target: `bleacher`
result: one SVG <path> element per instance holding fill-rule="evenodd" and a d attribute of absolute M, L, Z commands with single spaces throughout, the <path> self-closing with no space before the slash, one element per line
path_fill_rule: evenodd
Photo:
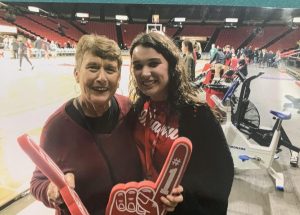
<path fill-rule="evenodd" d="M 77 29 L 71 24 L 65 20 L 61 19 L 55 19 L 57 20 L 52 20 L 60 23 L 65 34 L 69 37 L 73 38 L 73 40 L 78 41 L 83 34 L 82 32 L 81 32 Z"/>
<path fill-rule="evenodd" d="M 270 46 L 266 48 L 269 50 L 287 50 L 295 47 L 296 46 L 296 42 L 300 40 L 300 28 L 299 28 L 297 29 L 296 29 L 291 32 L 284 37 L 279 40 Z"/>
<path fill-rule="evenodd" d="M 118 42 L 118 37 L 115 22 L 102 22 L 90 21 L 83 25 L 78 22 L 74 21 L 71 23 L 63 19 L 41 16 L 34 14 L 27 14 L 23 16 L 16 15 L 15 23 L 18 30 L 29 37 L 33 38 L 37 36 L 58 42 L 61 45 L 65 44 L 68 40 L 71 43 L 77 42 L 84 33 L 94 33 L 100 35 L 104 35 Z M 214 43 L 222 47 L 228 44 L 233 46 L 236 50 L 252 33 L 255 28 L 254 26 L 241 26 L 237 28 L 222 28 Z M 206 37 L 210 38 L 216 30 L 217 25 L 184 24 L 182 29 L 170 27 L 166 27 L 166 33 L 169 37 L 173 37 L 178 30 L 179 34 L 177 36 Z M 253 40 L 245 45 L 259 48 L 263 47 L 276 38 L 289 30 L 289 26 L 265 26 L 262 31 L 257 33 Z M 282 50 L 293 48 L 298 40 L 299 40 L 300 30 L 296 29 L 291 32 L 268 47 L 266 48 L 275 52 L 279 49 Z M 135 36 L 146 29 L 146 24 L 121 24 L 121 29 L 123 44 L 129 48 Z M 0 24 L 14 26 L 13 24 L 5 20 L 4 19 L 4 12 L 0 10 Z M 58 28 L 58 23 L 62 26 L 65 36 L 61 35 Z"/>
<path fill-rule="evenodd" d="M 177 28 L 166 27 L 166 33 L 165 31 L 166 35 L 167 35 L 172 38 L 177 31 L 179 29 Z"/>
<path fill-rule="evenodd" d="M 16 20 L 15 23 L 28 31 L 37 35 L 43 38 L 45 38 L 45 36 L 48 40 L 52 40 L 57 42 L 61 44 L 61 45 L 63 44 L 69 40 L 73 43 L 74 42 L 67 38 L 62 36 L 58 33 L 35 22 L 23 16 L 16 16 Z"/>
<path fill-rule="evenodd" d="M 15 25 L 12 25 L 12 24 L 8 22 L 3 19 L 2 18 L 0 15 L 0 25 L 13 26 Z"/>
<path fill-rule="evenodd" d="M 216 28 L 216 26 L 209 25 L 205 26 L 197 25 L 184 25 L 183 29 L 179 35 L 182 36 L 211 36 L 214 32 Z"/>
<path fill-rule="evenodd" d="M 261 33 L 257 33 L 256 37 L 249 43 L 249 46 L 261 48 L 262 47 L 280 35 L 288 30 L 288 26 L 268 26 L 264 27 Z"/>
<path fill-rule="evenodd" d="M 145 31 L 146 27 L 146 25 L 144 24 L 128 24 L 124 25 L 121 25 L 122 34 L 124 46 L 126 44 L 128 48 L 129 48 L 132 41 L 135 37 L 138 34 Z"/>
<path fill-rule="evenodd" d="M 112 23 L 106 22 L 107 23 L 100 22 L 90 21 L 85 24 L 81 24 L 75 21 L 72 23 L 75 24 L 77 27 L 90 34 L 92 33 L 100 35 L 104 35 L 113 40 L 118 41 L 117 39 L 117 35 L 116 30 L 115 23 L 110 22 Z"/>
<path fill-rule="evenodd" d="M 248 38 L 253 31 L 254 27 L 242 26 L 243 27 L 233 28 L 226 28 L 222 29 L 215 43 L 215 44 L 221 46 L 219 47 L 223 47 L 226 45 L 230 45 L 234 47 L 236 49 Z"/>

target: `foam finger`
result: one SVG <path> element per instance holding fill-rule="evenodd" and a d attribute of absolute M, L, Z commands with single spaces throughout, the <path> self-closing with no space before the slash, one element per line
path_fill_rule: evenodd
<path fill-rule="evenodd" d="M 191 154 L 192 148 L 192 144 L 190 140 L 186 138 L 182 137 L 180 137 L 175 140 L 170 150 L 167 158 L 162 169 L 156 182 L 156 187 L 158 198 L 163 195 L 167 195 L 170 193 L 174 186 L 178 186 L 178 185 L 182 178 L 188 162 Z"/>
<path fill-rule="evenodd" d="M 125 191 L 119 191 L 115 196 L 115 201 L 116 207 L 119 211 L 123 212 L 126 211 L 126 195 Z"/>
<path fill-rule="evenodd" d="M 135 212 L 136 208 L 137 200 L 137 190 L 135 189 L 130 189 L 126 191 L 126 201 L 127 211 L 130 212 Z"/>

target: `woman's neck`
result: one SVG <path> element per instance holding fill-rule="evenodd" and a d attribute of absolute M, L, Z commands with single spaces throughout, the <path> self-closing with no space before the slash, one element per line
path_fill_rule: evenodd
<path fill-rule="evenodd" d="M 155 102 L 164 102 L 165 101 L 166 103 L 167 99 L 167 95 L 165 94 L 160 94 L 162 95 L 154 96 L 150 97 L 151 100 Z"/>
<path fill-rule="evenodd" d="M 84 100 L 80 97 L 77 98 L 79 104 L 81 107 L 84 114 L 89 117 L 99 117 L 103 116 L 105 112 L 109 109 L 111 105 L 111 103 L 110 99 L 106 105 L 95 105 L 88 101 Z"/>

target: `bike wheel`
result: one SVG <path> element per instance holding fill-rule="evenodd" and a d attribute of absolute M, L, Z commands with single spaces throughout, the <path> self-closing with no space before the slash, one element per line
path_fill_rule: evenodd
<path fill-rule="evenodd" d="M 253 128 L 259 128 L 260 122 L 260 116 L 258 111 L 256 107 L 252 102 L 248 100 L 248 102 L 244 104 L 248 106 L 244 107 L 244 113 L 242 113 L 242 118 L 240 122 L 240 123 Z M 237 108 L 239 102 L 239 98 L 235 97 L 234 100 L 234 102 L 232 102 L 232 119 L 236 119 L 235 115 L 237 114 Z"/>

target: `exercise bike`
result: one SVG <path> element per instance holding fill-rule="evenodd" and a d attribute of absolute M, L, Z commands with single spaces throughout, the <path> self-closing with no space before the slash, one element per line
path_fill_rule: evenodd
<path fill-rule="evenodd" d="M 241 73 L 237 73 L 238 77 L 235 79 L 222 100 L 220 100 L 217 96 L 213 95 L 212 98 L 218 107 L 219 108 L 227 113 L 227 122 L 222 126 L 233 157 L 235 167 L 238 169 L 266 169 L 270 175 L 275 181 L 276 189 L 284 191 L 284 178 L 283 173 L 275 171 L 272 167 L 276 151 L 280 144 L 299 152 L 298 148 L 293 146 L 289 141 L 289 145 L 286 142 L 288 138 L 282 126 L 282 121 L 287 120 L 291 118 L 291 114 L 283 112 L 270 111 L 276 119 L 273 129 L 268 130 L 259 128 L 259 115 L 255 105 L 248 100 L 250 93 L 250 82 L 264 73 L 259 73 L 259 74 L 246 79 Z M 241 83 L 243 83 L 239 98 L 238 98 L 233 94 Z M 296 167 L 298 163 L 298 159 L 291 161 Z M 256 141 L 261 141 L 262 138 L 264 140 L 264 144 Z M 252 114 L 254 109 L 256 110 L 257 114 Z M 250 138 L 256 142 L 250 142 Z"/>
<path fill-rule="evenodd" d="M 240 94 L 238 98 L 233 95 L 231 98 L 231 120 L 234 125 L 243 133 L 250 139 L 254 140 L 257 143 L 262 146 L 269 146 L 278 123 L 277 120 L 272 128 L 264 128 L 260 127 L 260 118 L 259 113 L 256 107 L 249 99 L 250 93 L 251 93 L 250 86 L 250 82 L 264 73 L 260 73 L 256 76 L 253 76 L 244 81 L 241 90 Z M 284 146 L 290 150 L 290 164 L 293 168 L 298 166 L 299 154 L 300 149 L 292 144 L 287 134 L 281 125 L 281 133 L 277 149 L 277 153 L 281 151 L 280 147 Z M 275 117 L 275 119 L 279 117 Z"/>

